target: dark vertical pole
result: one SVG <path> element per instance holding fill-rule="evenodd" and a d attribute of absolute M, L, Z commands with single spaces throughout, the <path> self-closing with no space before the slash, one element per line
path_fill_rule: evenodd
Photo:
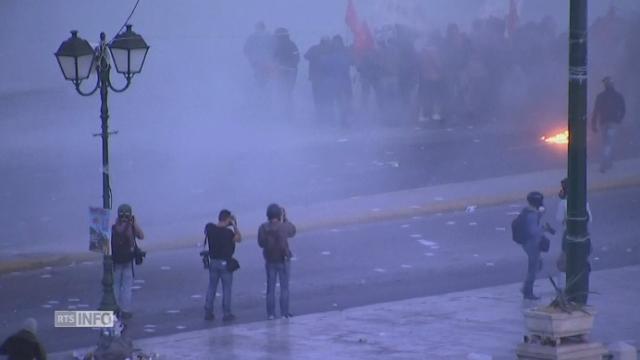
<path fill-rule="evenodd" d="M 105 34 L 101 32 L 100 39 L 101 39 L 98 56 L 98 75 L 100 79 L 100 87 L 101 109 L 100 115 L 101 121 L 102 156 L 103 196 L 103 209 L 111 209 L 111 194 L 109 172 L 109 150 L 108 145 L 109 135 L 108 121 L 109 117 L 108 104 L 109 75 L 110 67 L 107 58 L 105 38 Z M 114 293 L 113 284 L 113 260 L 108 249 L 106 249 L 105 253 L 103 257 L 102 297 L 100 302 L 99 309 L 105 311 L 112 311 L 117 312 L 119 309 Z"/>
<path fill-rule="evenodd" d="M 109 71 L 110 71 L 106 53 L 105 34 L 101 32 L 100 56 L 99 60 L 100 84 L 101 110 L 100 116 L 101 120 L 102 155 L 103 193 L 103 209 L 111 209 L 111 193 L 109 175 L 109 154 L 108 145 L 109 135 L 108 122 L 109 116 L 108 103 Z"/>
<path fill-rule="evenodd" d="M 569 126 L 568 169 L 569 188 L 568 194 L 567 235 L 567 270 L 566 275 L 567 293 L 571 301 L 585 305 L 587 301 L 589 270 L 588 257 L 590 249 L 590 241 L 587 226 L 587 213 L 586 209 L 587 197 L 587 158 L 586 144 L 587 134 L 587 0 L 570 0 L 569 98 L 568 114 Z"/>

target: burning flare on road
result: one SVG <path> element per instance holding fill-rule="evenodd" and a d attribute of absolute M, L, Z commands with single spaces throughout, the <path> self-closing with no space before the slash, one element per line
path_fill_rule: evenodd
<path fill-rule="evenodd" d="M 563 144 L 565 145 L 569 143 L 569 132 L 570 131 L 566 130 L 564 131 L 551 136 L 542 136 L 541 139 L 547 143 L 554 144 Z"/>

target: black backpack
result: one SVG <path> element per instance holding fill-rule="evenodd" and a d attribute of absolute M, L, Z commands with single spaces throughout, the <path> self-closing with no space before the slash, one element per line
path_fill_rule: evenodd
<path fill-rule="evenodd" d="M 289 255 L 286 248 L 285 244 L 285 240 L 277 228 L 271 227 L 267 227 L 265 234 L 265 245 L 264 249 L 265 259 L 269 262 L 283 262 Z"/>
<path fill-rule="evenodd" d="M 523 246 L 526 242 L 527 235 L 526 230 L 527 232 L 526 225 L 526 216 L 528 211 L 525 207 L 511 223 L 512 236 L 512 240 L 516 243 Z"/>
<path fill-rule="evenodd" d="M 134 257 L 134 247 L 133 230 L 131 225 L 124 227 L 121 231 L 117 231 L 115 225 L 112 227 L 111 240 L 112 258 L 115 263 L 121 264 L 128 263 L 132 261 Z"/>

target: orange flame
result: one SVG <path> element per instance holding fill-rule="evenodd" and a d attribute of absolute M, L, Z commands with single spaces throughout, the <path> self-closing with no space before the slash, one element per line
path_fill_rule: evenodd
<path fill-rule="evenodd" d="M 541 139 L 547 143 L 554 144 L 558 144 L 565 145 L 569 143 L 569 132 L 570 131 L 566 130 L 564 131 L 548 137 L 546 136 L 542 136 Z"/>

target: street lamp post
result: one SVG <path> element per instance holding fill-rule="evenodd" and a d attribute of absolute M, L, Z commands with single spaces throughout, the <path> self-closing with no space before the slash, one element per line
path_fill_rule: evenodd
<path fill-rule="evenodd" d="M 108 94 L 109 90 L 120 93 L 126 90 L 130 86 L 133 76 L 141 72 L 149 47 L 141 36 L 132 31 L 132 25 L 126 25 L 126 30 L 116 35 L 114 39 L 107 43 L 105 32 L 100 34 L 100 43 L 94 50 L 86 40 L 78 37 L 78 31 L 71 31 L 71 37 L 61 44 L 55 55 L 64 77 L 73 83 L 77 92 L 83 96 L 92 96 L 96 91 L 100 90 L 101 106 L 100 114 L 101 122 L 102 156 L 102 175 L 103 181 L 102 188 L 103 208 L 108 210 L 112 208 L 109 172 L 109 155 L 108 142 L 110 134 L 108 124 L 109 115 L 108 104 Z M 119 309 L 113 292 L 113 263 L 108 244 L 104 250 L 103 262 L 102 297 L 99 308 L 103 310 L 118 312 Z M 110 52 L 117 72 L 124 75 L 126 82 L 122 88 L 115 88 L 110 79 L 111 66 L 108 52 Z M 97 80 L 95 86 L 89 91 L 82 90 L 80 86 L 83 80 L 88 79 L 94 69 Z"/>
<path fill-rule="evenodd" d="M 587 303 L 589 287 L 589 270 L 588 257 L 591 245 L 590 236 L 587 229 L 587 159 L 587 23 L 587 0 L 570 0 L 569 91 L 569 135 L 568 158 L 568 177 L 569 183 L 567 199 L 568 203 L 567 216 L 567 247 L 566 292 L 570 300 L 583 305 Z"/>

